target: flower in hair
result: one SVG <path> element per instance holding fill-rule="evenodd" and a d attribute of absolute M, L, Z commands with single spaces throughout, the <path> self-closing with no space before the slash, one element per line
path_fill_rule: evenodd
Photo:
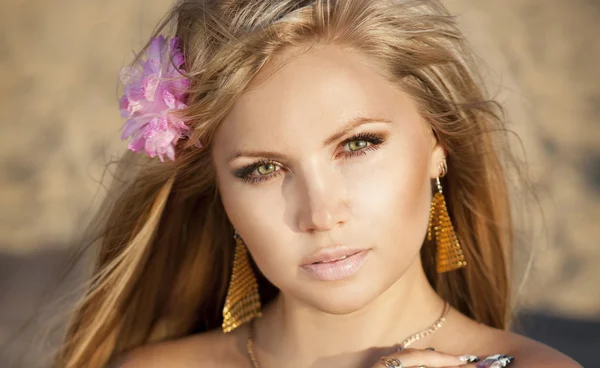
<path fill-rule="evenodd" d="M 179 46 L 179 39 L 175 36 L 169 41 L 161 35 L 153 39 L 146 52 L 144 60 L 140 58 L 136 65 L 122 68 L 120 78 L 124 86 L 124 91 L 120 101 L 120 108 L 121 116 L 128 119 L 122 127 L 121 140 L 129 138 L 128 149 L 140 153 L 143 149 L 151 157 L 158 156 L 162 162 L 165 156 L 171 160 L 175 160 L 175 146 L 178 140 L 188 136 L 189 128 L 182 119 L 173 114 L 174 111 L 186 108 L 187 92 L 190 85 L 190 80 L 182 75 L 182 68 L 185 62 L 184 55 Z"/>

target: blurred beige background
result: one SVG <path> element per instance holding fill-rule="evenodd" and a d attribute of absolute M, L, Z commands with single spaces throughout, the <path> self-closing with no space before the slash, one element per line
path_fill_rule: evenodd
<path fill-rule="evenodd" d="M 126 144 L 119 141 L 120 120 L 117 103 L 118 71 L 142 45 L 152 28 L 170 5 L 170 1 L 114 0 L 4 0 L 0 4 L 0 263 L 0 344 L 13 338 L 14 332 L 33 310 L 49 278 L 60 270 L 65 248 L 72 245 L 105 192 L 99 186 L 104 165 L 124 150 Z M 535 258 L 521 293 L 521 304 L 524 309 L 584 323 L 600 321 L 600 226 L 600 74 L 598 66 L 600 59 L 600 0 L 446 0 L 447 7 L 455 14 L 485 65 L 491 88 L 508 109 L 512 129 L 520 135 L 546 219 L 547 232 L 534 231 Z M 0 367 L 6 367 L 11 359 L 27 349 L 27 342 L 21 342 L 0 353 Z M 526 257 L 526 251 L 518 250 L 518 256 Z"/>

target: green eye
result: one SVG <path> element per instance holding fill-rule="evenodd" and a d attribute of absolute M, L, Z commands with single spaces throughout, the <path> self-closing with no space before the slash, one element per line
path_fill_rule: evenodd
<path fill-rule="evenodd" d="M 257 169 L 258 173 L 261 175 L 267 175 L 275 171 L 275 165 L 273 164 L 267 164 L 257 167 Z"/>
<path fill-rule="evenodd" d="M 352 151 L 359 150 L 367 146 L 368 144 L 369 143 L 365 140 L 356 140 L 348 143 L 349 149 Z"/>

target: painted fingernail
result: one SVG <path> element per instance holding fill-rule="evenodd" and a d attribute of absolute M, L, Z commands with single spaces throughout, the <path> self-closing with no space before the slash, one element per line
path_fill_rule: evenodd
<path fill-rule="evenodd" d="M 496 354 L 487 357 L 483 360 L 476 364 L 476 368 L 506 368 L 509 364 L 513 362 L 514 358 L 503 354 Z"/>
<path fill-rule="evenodd" d="M 436 350 L 432 347 L 429 347 L 424 350 L 427 350 L 434 351 Z"/>
<path fill-rule="evenodd" d="M 470 363 L 479 362 L 480 360 L 477 356 L 471 355 L 462 355 L 457 358 L 463 362 Z"/>

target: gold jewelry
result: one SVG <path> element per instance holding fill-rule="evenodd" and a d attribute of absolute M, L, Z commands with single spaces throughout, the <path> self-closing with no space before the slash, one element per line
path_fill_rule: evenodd
<path fill-rule="evenodd" d="M 434 230 L 437 249 L 436 250 L 436 256 L 437 272 L 441 273 L 458 269 L 466 266 L 465 258 L 450 218 L 443 193 L 440 178 L 445 176 L 447 172 L 447 167 L 445 157 L 439 164 L 440 170 L 440 174 L 436 179 L 438 192 L 433 197 L 430 209 L 430 218 L 427 235 L 428 240 L 432 240 L 432 229 Z"/>
<path fill-rule="evenodd" d="M 258 289 L 258 284 L 251 267 L 248 251 L 244 243 L 237 230 L 234 230 L 234 237 L 236 241 L 236 247 L 234 257 L 233 270 L 231 276 L 223 310 L 223 319 L 222 330 L 226 333 L 255 318 L 261 316 L 261 308 L 260 295 Z"/>
<path fill-rule="evenodd" d="M 442 313 L 438 319 L 428 328 L 418 333 L 412 335 L 405 339 L 400 345 L 400 349 L 405 349 L 414 342 L 419 340 L 431 334 L 441 327 L 445 321 L 448 314 L 450 310 L 450 305 L 446 300 Z"/>
<path fill-rule="evenodd" d="M 253 368 L 260 368 L 259 366 L 253 350 L 253 341 L 254 329 L 255 329 L 254 325 L 254 321 L 253 319 L 250 323 L 249 335 L 247 341 L 247 352 L 252 362 Z"/>
<path fill-rule="evenodd" d="M 412 335 L 405 339 L 400 345 L 399 351 L 408 347 L 412 343 L 421 339 L 431 334 L 441 327 L 445 321 L 450 309 L 450 304 L 446 301 L 444 305 L 444 308 L 439 318 L 427 329 Z M 254 320 L 251 320 L 249 328 L 249 334 L 247 340 L 247 352 L 252 362 L 253 368 L 260 368 L 260 367 L 254 353 L 253 346 L 254 331 L 255 327 L 254 324 Z M 401 366 L 395 366 L 400 368 Z"/>

